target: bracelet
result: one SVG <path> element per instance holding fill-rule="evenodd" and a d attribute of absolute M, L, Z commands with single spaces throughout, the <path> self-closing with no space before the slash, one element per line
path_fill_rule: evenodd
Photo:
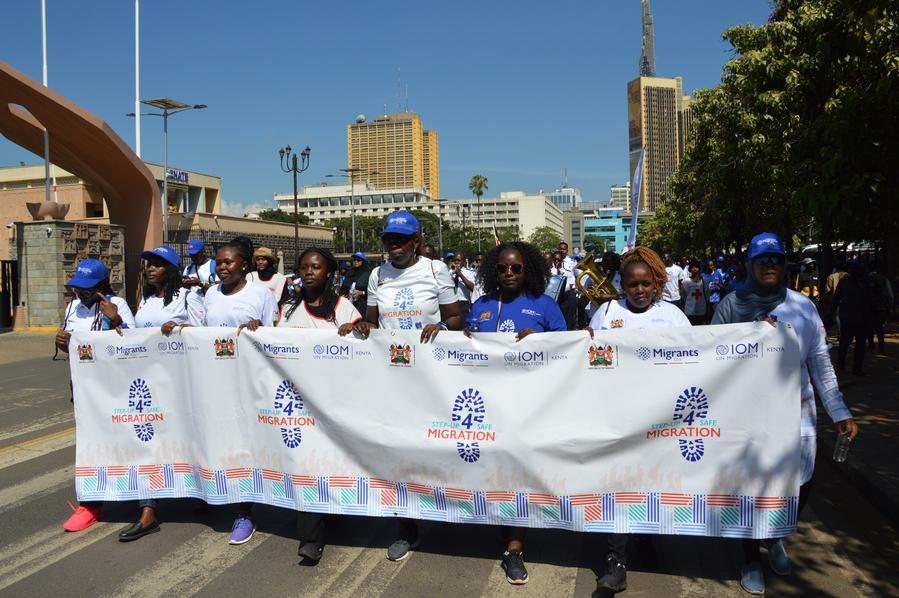
<path fill-rule="evenodd" d="M 437 326 L 441 328 L 443 330 L 448 330 L 448 327 L 446 323 L 442 321 L 441 321 L 437 323 Z"/>

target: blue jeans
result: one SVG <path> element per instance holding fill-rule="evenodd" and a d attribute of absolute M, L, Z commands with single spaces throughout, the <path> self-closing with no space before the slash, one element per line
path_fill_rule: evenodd
<path fill-rule="evenodd" d="M 157 504 L 156 499 L 143 499 L 139 500 L 138 505 L 141 508 L 145 507 L 156 508 Z"/>

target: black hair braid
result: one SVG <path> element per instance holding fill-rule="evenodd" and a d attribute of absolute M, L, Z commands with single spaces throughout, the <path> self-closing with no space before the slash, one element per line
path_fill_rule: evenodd
<path fill-rule="evenodd" d="M 182 278 L 179 268 L 173 264 L 165 262 L 165 281 L 163 289 L 163 303 L 165 307 L 170 304 L 174 296 L 181 288 Z M 157 288 L 147 282 L 144 269 L 142 269 L 140 275 L 142 298 L 146 299 L 156 295 Z"/>
<path fill-rule="evenodd" d="M 489 251 L 485 255 L 477 275 L 477 282 L 481 287 L 486 295 L 497 294 L 500 288 L 497 270 L 496 270 L 499 259 L 503 252 L 510 250 L 517 251 L 521 256 L 524 264 L 525 276 L 523 291 L 537 297 L 544 293 L 549 275 L 549 268 L 541 252 L 534 245 L 524 242 L 516 241 L 502 243 Z"/>
<path fill-rule="evenodd" d="M 247 273 L 254 269 L 254 266 L 252 257 L 255 250 L 253 242 L 249 237 L 243 236 L 237 236 L 219 247 L 229 247 L 235 249 L 237 254 L 243 259 L 245 260 L 245 265 L 244 272 Z"/>
<path fill-rule="evenodd" d="M 339 266 L 337 261 L 333 254 L 327 249 L 315 247 L 309 247 L 300 254 L 297 260 L 296 269 L 298 270 L 303 259 L 307 255 L 311 253 L 315 253 L 319 255 L 324 259 L 328 276 L 322 296 L 322 304 L 326 307 L 329 314 L 333 315 L 339 298 L 333 290 L 332 286 L 328 282 L 338 270 Z M 304 285 L 297 296 L 288 300 L 291 305 L 285 314 L 284 320 L 289 320 L 300 304 L 306 300 L 306 289 Z"/>

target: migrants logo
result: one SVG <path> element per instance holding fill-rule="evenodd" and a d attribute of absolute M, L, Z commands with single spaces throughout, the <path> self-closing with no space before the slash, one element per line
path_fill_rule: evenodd
<path fill-rule="evenodd" d="M 411 367 L 414 360 L 414 349 L 408 344 L 403 345 L 399 343 L 392 343 L 389 348 L 389 365 L 394 366 Z"/>
<path fill-rule="evenodd" d="M 298 344 L 290 343 L 274 343 L 254 341 L 254 348 L 259 352 L 270 359 L 283 360 L 296 360 L 300 358 L 301 349 Z"/>
<path fill-rule="evenodd" d="M 236 343 L 234 337 L 224 337 L 220 339 L 216 338 L 213 344 L 214 348 L 214 352 L 216 359 L 233 359 L 236 355 Z"/>
<path fill-rule="evenodd" d="M 491 424 L 486 421 L 486 405 L 483 397 L 478 389 L 472 388 L 465 388 L 459 392 L 455 398 L 450 415 L 450 421 L 433 420 L 427 430 L 427 439 L 456 441 L 456 447 L 457 453 L 462 460 L 468 463 L 474 463 L 478 461 L 481 455 L 482 443 L 496 442 L 496 434 Z"/>
<path fill-rule="evenodd" d="M 302 428 L 315 426 L 315 419 L 305 408 L 304 401 L 293 382 L 283 379 L 275 388 L 272 408 L 257 409 L 257 423 L 278 428 L 282 441 L 287 447 L 292 449 L 298 447 L 302 440 Z"/>
<path fill-rule="evenodd" d="M 602 343 L 596 344 L 591 343 L 587 348 L 588 365 L 589 369 L 598 369 L 603 370 L 617 368 L 617 360 L 618 350 L 617 346 L 614 347 L 609 344 L 602 345 Z"/>
<path fill-rule="evenodd" d="M 675 401 L 673 415 L 671 421 L 651 425 L 651 429 L 646 433 L 646 438 L 667 438 L 672 437 L 677 439 L 679 451 L 684 459 L 689 462 L 699 462 L 706 452 L 705 439 L 720 438 L 721 432 L 716 419 L 709 419 L 709 398 L 701 387 L 693 386 L 683 390 Z"/>
<path fill-rule="evenodd" d="M 76 353 L 80 362 L 94 362 L 94 347 L 90 344 L 86 344 L 84 345 L 78 344 Z"/>
<path fill-rule="evenodd" d="M 114 408 L 111 418 L 113 423 L 130 425 L 138 439 L 143 442 L 148 442 L 155 436 L 154 422 L 165 422 L 165 416 L 155 404 L 148 382 L 141 378 L 134 378 L 129 387 L 126 408 Z"/>
<path fill-rule="evenodd" d="M 643 346 L 636 349 L 636 356 L 642 361 L 651 361 L 653 365 L 686 365 L 699 363 L 700 353 L 699 349 L 694 347 L 668 347 L 652 348 Z"/>
<path fill-rule="evenodd" d="M 442 347 L 435 347 L 432 351 L 432 355 L 436 362 L 447 362 L 444 364 L 450 366 L 473 367 L 487 367 L 489 359 L 487 354 L 476 351 L 450 349 L 446 349 Z"/>
<path fill-rule="evenodd" d="M 149 353 L 147 347 L 142 345 L 106 345 L 105 350 L 107 355 L 118 360 L 127 359 L 139 359 L 148 357 Z"/>

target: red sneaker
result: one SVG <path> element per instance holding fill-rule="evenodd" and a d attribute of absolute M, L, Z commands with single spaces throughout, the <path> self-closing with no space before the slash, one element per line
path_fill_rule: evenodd
<path fill-rule="evenodd" d="M 101 519 L 101 507 L 80 505 L 62 526 L 67 531 L 72 532 L 83 531 Z"/>

